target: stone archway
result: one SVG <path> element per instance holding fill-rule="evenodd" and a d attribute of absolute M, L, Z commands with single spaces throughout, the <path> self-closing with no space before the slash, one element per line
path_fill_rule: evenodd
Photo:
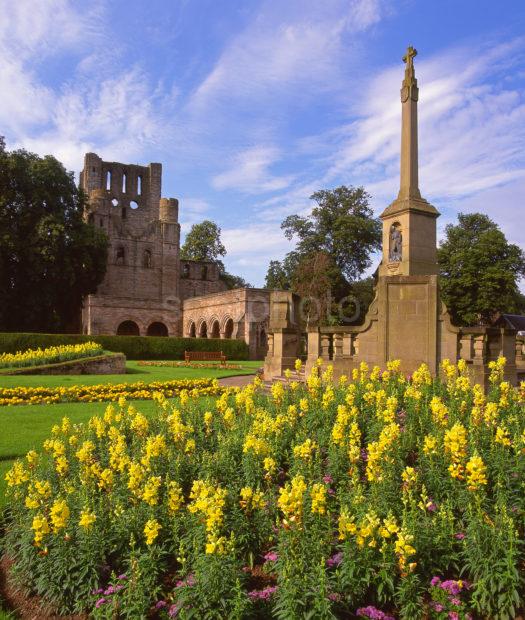
<path fill-rule="evenodd" d="M 117 329 L 116 334 L 126 336 L 140 336 L 140 331 L 139 326 L 133 320 L 127 320 L 120 323 Z"/>
<path fill-rule="evenodd" d="M 224 328 L 224 337 L 228 339 L 231 339 L 232 337 L 234 325 L 233 320 L 232 318 L 228 318 L 225 323 Z"/>
<path fill-rule="evenodd" d="M 214 320 L 211 326 L 210 338 L 220 339 L 220 327 L 219 322 L 218 320 Z"/>
<path fill-rule="evenodd" d="M 193 338 L 197 337 L 196 336 L 196 329 L 195 322 L 193 321 L 191 321 L 188 331 L 188 337 Z"/>
<path fill-rule="evenodd" d="M 199 338 L 206 338 L 208 337 L 208 333 L 206 321 L 202 321 L 199 327 Z"/>
<path fill-rule="evenodd" d="M 166 337 L 168 336 L 168 329 L 164 323 L 160 322 L 153 322 L 148 326 L 147 331 L 147 336 Z"/>

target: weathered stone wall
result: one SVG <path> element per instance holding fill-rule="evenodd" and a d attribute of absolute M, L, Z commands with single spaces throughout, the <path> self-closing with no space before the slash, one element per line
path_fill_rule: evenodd
<path fill-rule="evenodd" d="M 127 165 L 115 162 L 105 162 L 93 152 L 85 156 L 84 168 L 80 176 L 80 186 L 88 192 L 89 203 L 85 218 L 105 231 L 109 239 L 107 272 L 95 295 L 88 296 L 83 313 L 83 332 L 90 334 L 115 334 L 122 322 L 131 321 L 138 325 L 139 333 L 145 335 L 151 323 L 162 322 L 170 335 L 178 335 L 180 322 L 179 269 L 180 226 L 178 222 L 178 201 L 174 199 L 161 199 L 162 164 L 153 163 L 148 166 Z"/>
<path fill-rule="evenodd" d="M 212 262 L 200 261 L 180 260 L 180 295 L 182 300 L 189 298 L 225 291 L 227 290 L 226 284 L 220 279 L 218 265 Z"/>
<path fill-rule="evenodd" d="M 250 359 L 261 359 L 266 355 L 267 347 L 267 341 L 270 291 L 263 289 L 243 288 L 214 293 L 198 297 L 189 297 L 183 301 L 183 337 L 218 338 L 235 338 L 244 340 L 249 345 Z"/>
<path fill-rule="evenodd" d="M 180 261 L 180 226 L 178 222 L 178 200 L 161 198 L 162 166 L 157 163 L 142 166 L 103 161 L 98 155 L 89 152 L 85 157 L 84 168 L 80 176 L 80 186 L 88 193 L 89 203 L 85 216 L 87 220 L 105 231 L 109 239 L 108 261 L 106 274 L 96 293 L 85 300 L 82 321 L 84 334 L 99 334 L 182 335 L 181 300 L 226 290 L 226 286 L 220 278 L 217 265 L 210 262 Z"/>

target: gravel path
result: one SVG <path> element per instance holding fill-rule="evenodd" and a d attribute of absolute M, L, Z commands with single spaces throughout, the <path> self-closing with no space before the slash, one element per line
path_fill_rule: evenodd
<path fill-rule="evenodd" d="M 234 387 L 244 387 L 252 382 L 256 375 L 254 374 L 252 375 L 246 375 L 234 376 L 226 377 L 218 379 L 218 381 L 221 386 Z"/>

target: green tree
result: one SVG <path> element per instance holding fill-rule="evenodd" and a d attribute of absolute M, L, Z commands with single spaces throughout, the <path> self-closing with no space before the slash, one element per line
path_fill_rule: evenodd
<path fill-rule="evenodd" d="M 226 255 L 226 249 L 221 240 L 221 229 L 215 222 L 208 220 L 204 220 L 203 222 L 193 225 L 187 235 L 180 252 L 180 256 L 182 260 L 210 261 L 218 264 L 221 279 L 229 289 L 250 287 L 252 286 L 241 277 L 231 274 L 226 271 L 223 261 L 219 258 Z"/>
<path fill-rule="evenodd" d="M 281 226 L 287 239 L 297 238 L 296 252 L 302 257 L 323 251 L 331 257 L 347 282 L 358 280 L 366 269 L 371 265 L 371 254 L 381 248 L 382 228 L 379 219 L 373 217 L 373 212 L 369 205 L 369 194 L 361 187 L 351 187 L 341 186 L 333 190 L 321 190 L 310 196 L 317 204 L 309 216 L 290 215 L 284 220 Z"/>
<path fill-rule="evenodd" d="M 295 249 L 288 253 L 283 261 L 271 261 L 266 278 L 266 287 L 271 288 L 290 288 L 301 296 L 318 297 L 325 322 L 346 321 L 346 317 L 342 317 L 337 302 L 348 296 L 356 297 L 359 312 L 353 322 L 361 322 L 373 296 L 372 279 L 361 280 L 362 273 L 371 265 L 372 253 L 380 248 L 382 235 L 381 223 L 373 214 L 368 202 L 370 197 L 363 188 L 341 186 L 333 190 L 321 190 L 310 196 L 317 204 L 309 216 L 290 215 L 281 224 L 287 239 L 297 241 Z"/>
<path fill-rule="evenodd" d="M 517 245 L 510 244 L 501 230 L 488 216 L 479 213 L 467 214 L 459 213 L 457 225 L 449 224 L 445 229 L 445 238 L 438 249 L 441 295 L 455 323 L 461 325 L 488 324 L 498 312 L 519 312 L 522 308 L 522 296 L 518 288 L 518 282 L 525 274 L 525 255 Z"/>
<path fill-rule="evenodd" d="M 220 257 L 226 256 L 226 249 L 221 240 L 221 229 L 215 222 L 208 220 L 204 220 L 203 222 L 193 225 L 187 235 L 180 252 L 180 256 L 182 260 L 210 261 L 215 262 L 224 272 L 224 265 Z"/>
<path fill-rule="evenodd" d="M 41 157 L 23 150 L 7 152 L 3 140 L 0 144 L 0 299 L 0 331 L 64 331 L 78 328 L 80 312 L 83 296 L 95 292 L 105 273 L 107 256 L 107 239 L 104 233 L 83 220 L 86 196 L 75 184 L 73 173 L 67 172 L 61 163 L 51 156 Z"/>
<path fill-rule="evenodd" d="M 265 279 L 265 287 L 269 289 L 278 289 L 285 290 L 290 288 L 290 277 L 282 263 L 277 260 L 271 260 L 268 269 Z"/>

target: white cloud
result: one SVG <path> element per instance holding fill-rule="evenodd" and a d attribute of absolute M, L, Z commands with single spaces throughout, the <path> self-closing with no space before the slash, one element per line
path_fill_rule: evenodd
<path fill-rule="evenodd" d="M 282 157 L 278 148 L 270 146 L 255 146 L 234 155 L 232 164 L 229 169 L 213 177 L 212 182 L 213 187 L 220 190 L 227 189 L 233 189 L 248 193 L 262 193 L 281 190 L 289 186 L 293 179 L 292 175 L 280 176 L 275 176 L 270 173 L 270 167 Z"/>
<path fill-rule="evenodd" d="M 179 200 L 179 220 L 181 223 L 181 229 L 184 235 L 188 232 L 193 224 L 201 222 L 212 207 L 210 205 L 206 200 L 192 197 L 181 197 Z"/>
<path fill-rule="evenodd" d="M 287 95 L 296 96 L 301 85 L 309 85 L 303 92 L 303 98 L 319 95 L 319 88 L 332 90 L 339 74 L 339 59 L 344 50 L 343 39 L 344 34 L 363 31 L 381 19 L 383 0 L 326 0 L 322 3 L 304 0 L 284 4 L 278 0 L 269 0 L 264 3 L 255 20 L 223 51 L 213 69 L 196 90 L 190 102 L 190 108 L 195 112 L 207 110 L 211 106 L 225 102 L 229 104 L 233 99 L 240 100 L 275 100 Z"/>

